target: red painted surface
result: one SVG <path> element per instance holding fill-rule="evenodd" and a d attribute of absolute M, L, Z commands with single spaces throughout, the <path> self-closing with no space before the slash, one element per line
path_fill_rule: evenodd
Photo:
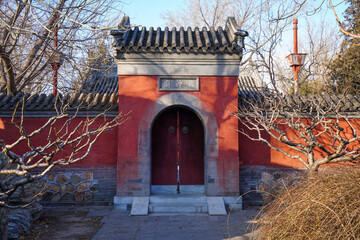
<path fill-rule="evenodd" d="M 80 162 L 74 164 L 74 166 L 105 166 L 116 165 L 117 145 L 117 128 L 112 131 L 106 132 L 101 135 L 93 146 L 89 155 Z M 12 143 L 20 136 L 19 130 L 15 126 L 11 124 L 11 118 L 0 118 L 0 139 L 4 139 L 8 145 Z M 28 134 L 43 125 L 48 119 L 46 118 L 25 118 L 24 123 L 24 127 L 27 134 Z M 32 143 L 34 147 L 43 146 L 47 143 L 47 137 L 49 132 L 49 128 L 45 128 L 41 133 L 32 138 Z M 30 150 L 25 140 L 12 150 L 17 153 L 22 154 Z M 68 156 L 72 148 L 68 147 L 60 151 L 59 154 L 54 157 L 54 159 L 62 158 Z M 69 128 L 72 129 L 79 123 L 86 120 L 86 118 L 76 118 L 71 121 Z M 64 122 L 58 121 L 53 128 L 59 132 Z M 98 119 L 94 127 L 103 123 L 104 119 Z M 19 122 L 19 118 L 14 120 Z M 54 140 L 55 135 L 52 135 Z"/>
<path fill-rule="evenodd" d="M 266 144 L 258 142 L 253 142 L 243 135 L 239 134 L 239 147 L 240 165 L 255 165 L 281 167 L 300 168 L 306 167 L 297 159 L 292 159 L 277 151 L 270 149 Z M 340 142 L 336 141 L 334 144 L 334 139 L 327 134 L 323 134 L 318 138 L 318 142 L 325 146 L 328 151 L 333 152 Z M 265 133 L 265 138 L 270 141 L 273 146 L 281 149 L 293 155 L 300 155 L 304 160 L 307 157 L 296 152 L 286 145 L 275 140 Z M 345 120 L 341 120 L 339 125 L 344 129 L 345 134 L 341 134 L 343 138 L 350 139 L 353 137 L 353 130 Z M 298 133 L 283 125 L 279 125 L 278 128 L 286 128 L 286 134 L 289 139 L 299 139 L 295 141 L 295 143 L 303 143 Z M 326 156 L 324 152 L 319 148 L 315 148 L 315 160 Z M 349 120 L 358 133 L 360 130 L 360 123 L 359 119 Z M 351 151 L 359 147 L 360 141 L 356 141 L 347 147 L 346 151 Z M 314 134 L 316 134 L 323 130 L 322 128 L 314 129 Z M 301 120 L 306 124 L 310 124 L 310 119 L 305 119 Z M 254 137 L 256 136 L 256 132 L 249 133 Z M 239 125 L 239 129 L 245 129 L 240 123 Z M 335 121 L 337 120 L 331 119 Z"/>
<path fill-rule="evenodd" d="M 255 142 L 251 140 L 244 135 L 240 133 L 239 134 L 239 155 L 240 165 L 254 165 L 267 166 L 271 166 L 271 153 L 270 149 L 265 143 L 259 142 Z M 239 121 L 239 129 L 241 129 L 245 131 L 252 137 L 256 137 L 257 135 L 256 131 L 251 132 L 245 129 L 245 128 Z M 264 133 L 264 137 L 268 140 L 270 140 L 270 136 L 269 135 Z"/>
<path fill-rule="evenodd" d="M 216 179 L 219 189 L 219 194 L 226 188 L 232 189 L 233 192 L 238 191 L 238 171 L 239 167 L 238 140 L 238 133 L 234 130 L 238 127 L 238 122 L 236 118 L 230 116 L 231 112 L 235 112 L 238 100 L 237 77 L 209 76 L 200 76 L 200 91 L 196 92 L 185 92 L 199 98 L 201 102 L 210 108 L 215 117 L 219 127 L 219 155 L 216 159 L 217 174 Z M 151 107 L 154 102 L 160 97 L 171 92 L 161 91 L 158 90 L 158 76 L 119 76 L 119 110 L 125 113 L 129 112 L 132 117 L 126 127 L 126 131 L 119 131 L 118 142 L 118 195 L 125 195 L 135 191 L 140 186 L 129 185 L 129 179 L 138 179 L 142 178 L 142 172 L 146 166 L 142 166 L 142 161 L 138 157 L 138 129 L 139 123 L 144 112 Z M 126 173 L 131 172 L 131 176 Z"/>
<path fill-rule="evenodd" d="M 204 132 L 202 124 L 199 118 L 192 112 L 188 110 L 180 108 L 178 112 L 179 120 L 178 130 L 179 142 L 179 152 L 180 158 L 179 162 L 180 168 L 180 185 L 204 185 Z"/>
<path fill-rule="evenodd" d="M 152 184 L 157 185 L 177 185 L 177 157 L 178 149 L 177 142 L 178 136 L 177 129 L 177 109 L 173 108 L 166 111 L 159 116 L 156 120 L 153 126 L 152 131 Z M 173 128 L 170 132 L 169 128 Z"/>

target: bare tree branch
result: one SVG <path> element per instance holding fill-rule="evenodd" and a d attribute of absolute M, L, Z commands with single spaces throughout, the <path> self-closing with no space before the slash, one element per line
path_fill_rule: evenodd
<path fill-rule="evenodd" d="M 115 11 L 116 7 L 122 2 L 111 0 L 100 1 L 88 0 L 76 0 L 72 1 L 62 0 L 55 0 L 51 2 L 39 0 L 35 1 L 26 0 L 22 1 L 10 0 L 2 3 L 0 18 L 0 92 L 7 92 L 13 94 L 22 91 L 26 91 L 30 92 L 36 89 L 45 89 L 51 87 L 52 77 L 50 65 L 50 60 L 55 56 L 61 55 L 64 62 L 61 68 L 65 71 L 59 71 L 59 77 L 61 86 L 72 87 L 75 75 L 79 80 L 85 69 L 87 53 L 91 50 L 95 39 L 100 39 L 104 40 L 102 32 L 115 27 L 107 18 L 108 14 Z M 52 46 L 55 40 L 54 35 L 56 31 L 59 31 L 57 42 L 57 47 Z M 63 78 L 66 74 L 71 72 L 71 77 Z M 95 69 L 95 65 L 90 67 Z"/>
<path fill-rule="evenodd" d="M 335 7 L 337 6 L 334 6 L 331 0 L 329 0 L 329 5 L 330 3 L 331 9 L 332 9 L 337 22 L 340 28 L 340 31 L 345 35 L 352 38 L 356 39 L 360 39 L 360 35 L 359 34 L 355 34 L 345 30 L 342 23 L 341 22 L 336 12 Z"/>
<path fill-rule="evenodd" d="M 122 124 L 128 119 L 127 115 L 120 114 L 114 118 L 106 119 L 106 114 L 108 109 L 97 114 L 96 116 L 87 118 L 79 121 L 77 114 L 83 103 L 78 104 L 75 108 L 70 107 L 75 99 L 57 98 L 54 107 L 58 109 L 57 114 L 51 117 L 44 123 L 34 130 L 28 132 L 23 124 L 27 121 L 24 117 L 26 102 L 30 97 L 24 96 L 21 101 L 20 120 L 17 116 L 18 107 L 14 110 L 11 122 L 18 130 L 20 136 L 11 143 L 7 143 L 6 139 L 0 139 L 0 154 L 4 154 L 9 160 L 5 163 L 0 160 L 0 165 L 3 166 L 0 170 L 1 185 L 0 199 L 5 205 L 9 205 L 8 200 L 18 187 L 42 178 L 53 168 L 58 165 L 69 165 L 84 160 L 90 153 L 92 148 L 100 136 Z M 15 149 L 20 146 L 24 146 L 26 143 L 28 151 L 18 154 Z M 45 141 L 41 144 L 34 142 L 34 138 L 41 136 Z M 67 154 L 59 155 L 60 151 L 66 150 Z"/>
<path fill-rule="evenodd" d="M 252 93 L 246 98 L 242 98 L 239 107 L 239 113 L 237 116 L 243 127 L 240 132 L 251 140 L 265 143 L 273 150 L 281 153 L 290 159 L 297 159 L 310 171 L 315 171 L 323 164 L 351 161 L 360 159 L 360 137 L 356 134 L 360 127 L 356 119 L 352 119 L 350 113 L 342 113 L 346 100 L 345 96 L 340 97 L 334 102 L 324 100 L 321 95 L 298 98 L 289 96 L 285 97 L 274 92 L 268 91 Z M 270 142 L 265 136 L 270 136 Z"/>

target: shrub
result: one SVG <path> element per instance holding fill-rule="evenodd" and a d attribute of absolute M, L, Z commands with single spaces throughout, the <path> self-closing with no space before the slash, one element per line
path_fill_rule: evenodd
<path fill-rule="evenodd" d="M 257 217 L 255 227 L 258 229 L 256 239 L 360 239 L 360 166 L 356 165 L 338 167 L 324 170 L 318 172 L 305 174 L 296 180 L 297 184 L 293 184 L 288 187 L 286 186 L 278 193 L 273 201 L 261 209 Z"/>

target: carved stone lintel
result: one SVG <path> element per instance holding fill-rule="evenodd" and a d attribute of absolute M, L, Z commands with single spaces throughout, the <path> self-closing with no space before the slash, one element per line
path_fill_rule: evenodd
<path fill-rule="evenodd" d="M 199 78 L 197 77 L 159 77 L 159 80 L 158 87 L 160 91 L 199 91 Z"/>

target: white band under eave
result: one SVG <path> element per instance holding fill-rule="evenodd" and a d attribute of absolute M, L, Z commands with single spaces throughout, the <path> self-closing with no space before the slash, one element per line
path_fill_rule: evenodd
<path fill-rule="evenodd" d="M 118 70 L 118 75 L 143 75 L 162 76 L 164 75 L 169 76 L 173 75 L 190 76 L 238 76 L 239 72 L 239 65 L 241 59 L 239 55 L 209 55 L 181 54 L 125 54 L 122 59 L 117 60 Z"/>

